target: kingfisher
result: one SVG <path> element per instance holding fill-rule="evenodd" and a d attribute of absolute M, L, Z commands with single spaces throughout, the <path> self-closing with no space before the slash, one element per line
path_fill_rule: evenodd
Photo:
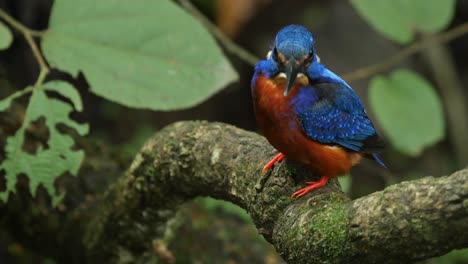
<path fill-rule="evenodd" d="M 314 39 L 312 35 L 305 27 L 298 25 L 290 25 L 281 29 L 277 34 L 274 42 L 265 59 L 257 63 L 251 84 L 252 97 L 257 124 L 266 138 L 280 153 L 263 167 L 263 174 L 286 157 L 297 163 L 302 165 L 321 177 L 319 181 L 307 181 L 307 186 L 293 193 L 290 198 L 298 198 L 315 189 L 325 186 L 329 179 L 348 173 L 352 167 L 360 162 L 363 157 L 375 160 L 381 166 L 386 167 L 377 155 L 384 147 L 383 141 L 378 135 L 372 122 L 367 115 L 364 106 L 352 88 L 341 78 L 321 63 L 314 46 Z"/>

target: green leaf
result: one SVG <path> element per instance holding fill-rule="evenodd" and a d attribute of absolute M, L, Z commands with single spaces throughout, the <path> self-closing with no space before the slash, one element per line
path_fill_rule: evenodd
<path fill-rule="evenodd" d="M 352 182 L 352 178 L 350 174 L 348 174 L 338 177 L 338 180 L 340 184 L 342 191 L 349 194 L 351 190 Z"/>
<path fill-rule="evenodd" d="M 227 213 L 238 216 L 239 217 L 247 223 L 253 223 L 252 219 L 248 213 L 247 214 L 246 210 L 240 207 L 239 206 L 227 201 L 219 200 L 209 197 L 198 197 L 195 201 L 208 210 L 211 211 L 220 209 Z"/>
<path fill-rule="evenodd" d="M 5 200 L 10 192 L 14 192 L 18 174 L 26 174 L 29 178 L 31 194 L 35 194 L 39 185 L 42 184 L 52 196 L 54 206 L 64 195 L 56 195 L 54 188 L 54 182 L 57 177 L 68 171 L 73 175 L 76 175 L 84 156 L 84 151 L 73 151 L 74 142 L 71 136 L 59 132 L 57 125 L 62 124 L 74 129 L 81 135 L 87 134 L 89 129 L 87 124 L 79 124 L 69 118 L 69 114 L 74 110 L 69 104 L 55 99 L 49 98 L 41 87 L 36 87 L 33 90 L 26 113 L 24 122 L 15 135 L 7 139 L 6 154 L 6 158 L 0 166 L 6 173 L 6 192 L 0 192 L 0 199 Z M 45 117 L 45 124 L 48 128 L 49 132 L 49 138 L 47 142 L 48 148 L 39 148 L 34 155 L 21 150 L 24 143 L 25 132 L 31 123 L 42 117 Z M 46 84 L 50 87 L 60 86 L 64 87 L 64 83 L 60 84 L 57 82 Z"/>
<path fill-rule="evenodd" d="M 60 81 L 52 81 L 45 84 L 44 85 L 46 90 L 56 92 L 69 99 L 72 103 L 75 109 L 80 112 L 83 110 L 83 107 L 80 95 L 77 90 L 73 86 L 66 82 Z"/>
<path fill-rule="evenodd" d="M 18 91 L 5 98 L 1 100 L 0 101 L 0 112 L 4 111 L 8 108 L 10 107 L 11 102 L 15 99 L 20 97 L 26 93 L 27 93 L 26 89 L 24 90 Z"/>
<path fill-rule="evenodd" d="M 453 17 L 455 6 L 455 0 L 396 0 L 392 1 L 384 0 L 351 0 L 351 2 L 361 16 L 365 18 L 372 27 L 387 37 L 402 44 L 407 44 L 413 40 L 415 31 L 419 31 L 429 33 L 439 32 L 447 27 Z"/>
<path fill-rule="evenodd" d="M 4 111 L 8 108 L 9 108 L 10 105 L 13 99 L 17 97 L 10 96 L 0 101 L 0 112 Z"/>
<path fill-rule="evenodd" d="M 13 37 L 11 32 L 9 28 L 1 21 L 0 22 L 0 50 L 7 49 L 11 44 L 13 40 Z"/>
<path fill-rule="evenodd" d="M 456 0 L 413 0 L 411 1 L 405 1 L 413 4 L 411 17 L 412 17 L 414 27 L 423 32 L 430 33 L 435 33 L 446 29 L 449 25 L 451 21 L 454 16 L 455 10 Z"/>
<path fill-rule="evenodd" d="M 137 1 L 117 0 L 97 1 L 93 0 L 69 1 L 57 0 L 53 7 L 49 27 L 43 38 L 42 46 L 46 57 L 52 65 L 75 75 L 82 70 L 91 86 L 91 91 L 105 98 L 130 107 L 145 108 L 156 110 L 170 110 L 190 107 L 201 102 L 239 77 L 225 58 L 214 40 L 200 23 L 169 0 L 143 0 Z"/>
<path fill-rule="evenodd" d="M 444 137 L 444 123 L 443 110 L 441 102 L 430 83 L 415 73 L 407 70 L 398 70 L 393 72 L 389 78 L 378 76 L 371 80 L 369 94 L 370 104 L 390 143 L 398 150 L 410 156 L 417 156 L 424 148 L 437 142 Z"/>
<path fill-rule="evenodd" d="M 468 258 L 468 249 L 463 249 L 459 250 L 453 250 L 449 253 L 445 255 L 435 258 L 431 260 L 430 261 L 435 264 L 448 264 L 465 263 Z"/>

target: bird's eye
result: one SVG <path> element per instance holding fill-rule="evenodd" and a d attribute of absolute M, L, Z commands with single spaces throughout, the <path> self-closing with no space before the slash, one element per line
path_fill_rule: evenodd
<path fill-rule="evenodd" d="M 314 59 L 314 54 L 312 49 L 309 54 L 305 60 L 305 63 L 308 64 L 312 63 L 312 62 Z"/>
<path fill-rule="evenodd" d="M 276 46 L 274 49 L 273 47 L 272 55 L 271 55 L 274 61 L 278 62 L 278 52 Z"/>

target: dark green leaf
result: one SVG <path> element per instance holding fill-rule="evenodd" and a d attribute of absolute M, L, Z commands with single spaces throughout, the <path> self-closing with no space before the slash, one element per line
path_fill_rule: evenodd
<path fill-rule="evenodd" d="M 0 22 L 0 50 L 7 49 L 11 44 L 13 40 L 13 37 L 11 32 L 9 28 L 1 21 Z"/>
<path fill-rule="evenodd" d="M 406 44 L 413 40 L 415 31 L 419 31 L 429 33 L 434 33 L 445 29 L 449 24 L 454 14 L 455 0 L 395 0 L 391 1 L 387 0 L 352 0 L 351 2 L 360 14 L 378 31 L 387 37 L 402 44 Z"/>

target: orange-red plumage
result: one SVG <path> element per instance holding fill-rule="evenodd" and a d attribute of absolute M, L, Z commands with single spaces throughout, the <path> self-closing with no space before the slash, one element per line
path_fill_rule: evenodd
<path fill-rule="evenodd" d="M 321 144 L 313 140 L 305 134 L 292 110 L 291 99 L 295 97 L 298 90 L 299 83 L 296 83 L 287 96 L 283 95 L 285 87 L 285 82 L 279 78 L 275 79 L 269 79 L 259 73 L 255 82 L 253 91 L 254 107 L 258 125 L 265 136 L 274 147 L 294 161 L 306 166 L 316 173 L 322 176 L 334 177 L 345 174 L 356 164 L 361 160 L 362 154 L 344 149 L 338 146 L 332 146 Z"/>

